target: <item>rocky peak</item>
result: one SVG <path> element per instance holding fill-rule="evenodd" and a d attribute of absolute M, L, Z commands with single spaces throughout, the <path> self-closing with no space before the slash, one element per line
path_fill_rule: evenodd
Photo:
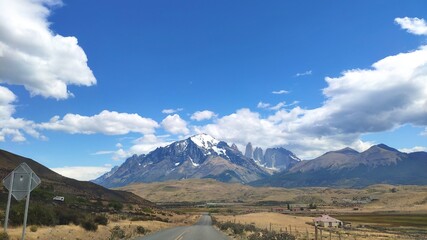
<path fill-rule="evenodd" d="M 246 146 L 245 153 L 245 157 L 252 159 L 253 157 L 253 147 L 250 141 Z"/>
<path fill-rule="evenodd" d="M 253 157 L 256 162 L 263 162 L 264 158 L 264 156 L 263 149 L 259 147 L 256 147 L 253 153 Z"/>

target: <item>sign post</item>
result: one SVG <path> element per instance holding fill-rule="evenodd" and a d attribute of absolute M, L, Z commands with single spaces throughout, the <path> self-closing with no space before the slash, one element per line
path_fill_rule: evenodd
<path fill-rule="evenodd" d="M 8 224 L 11 200 L 12 195 L 18 202 L 26 197 L 25 211 L 24 215 L 23 230 L 21 239 L 24 240 L 25 238 L 27 220 L 30 196 L 30 192 L 36 188 L 41 182 L 41 180 L 26 163 L 22 163 L 7 176 L 3 180 L 3 184 L 9 191 L 7 206 L 5 216 L 4 231 L 7 232 L 7 228 Z"/>

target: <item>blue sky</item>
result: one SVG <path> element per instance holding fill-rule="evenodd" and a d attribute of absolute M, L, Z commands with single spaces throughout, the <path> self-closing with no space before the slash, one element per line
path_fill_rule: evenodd
<path fill-rule="evenodd" d="M 405 151 L 427 150 L 427 25 L 427 1 L 327 1 L 137 1 L 104 1 L 62 0 L 0 0 L 0 19 L 0 148 L 32 158 L 64 174 L 81 179 L 89 179 L 121 163 L 130 155 L 145 153 L 159 146 L 202 132 L 242 147 L 248 142 L 261 147 L 284 146 L 302 158 L 309 159 L 328 151 L 349 146 L 361 151 L 374 144 L 383 143 Z"/>

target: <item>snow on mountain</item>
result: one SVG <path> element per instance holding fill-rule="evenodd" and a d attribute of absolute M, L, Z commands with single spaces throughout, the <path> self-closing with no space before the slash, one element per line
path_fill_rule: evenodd
<path fill-rule="evenodd" d="M 211 148 L 218 145 L 219 141 L 212 137 L 212 136 L 202 133 L 202 134 L 195 135 L 190 138 L 195 144 L 202 148 L 207 149 Z"/>
<path fill-rule="evenodd" d="M 218 140 L 206 134 L 198 134 L 183 140 L 175 142 L 165 147 L 160 147 L 144 156 L 134 156 L 126 160 L 115 173 L 105 179 L 98 181 L 101 185 L 109 187 L 123 186 L 135 182 L 151 182 L 172 180 L 176 180 L 185 178 L 212 178 L 226 182 L 243 182 L 245 183 L 265 177 L 269 172 L 257 165 L 254 161 L 243 156 L 236 148 L 230 147 L 227 143 Z"/>

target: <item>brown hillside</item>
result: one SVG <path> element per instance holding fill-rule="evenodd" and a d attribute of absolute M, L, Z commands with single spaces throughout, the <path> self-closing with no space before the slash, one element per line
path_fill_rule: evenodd
<path fill-rule="evenodd" d="M 24 162 L 28 164 L 32 169 L 42 180 L 41 188 L 52 190 L 56 194 L 70 194 L 76 196 L 80 196 L 90 200 L 116 201 L 119 202 L 151 205 L 152 203 L 132 193 L 126 192 L 125 191 L 111 190 L 90 182 L 71 179 L 63 176 L 55 172 L 31 159 L 27 158 L 2 150 L 0 150 L 0 178 L 2 179 L 20 164 Z"/>

